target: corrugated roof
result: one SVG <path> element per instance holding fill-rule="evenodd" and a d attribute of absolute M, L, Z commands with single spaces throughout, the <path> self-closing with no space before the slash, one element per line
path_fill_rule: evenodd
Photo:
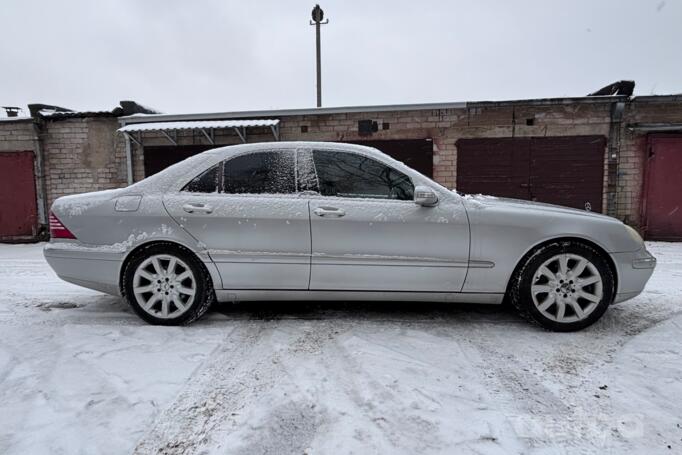
<path fill-rule="evenodd" d="M 43 118 L 56 119 L 78 118 L 93 117 L 119 117 L 123 111 L 119 108 L 109 111 L 67 111 L 69 112 L 44 109 L 38 111 L 38 115 Z"/>
<path fill-rule="evenodd" d="M 271 110 L 225 112 L 211 113 L 139 115 L 123 116 L 118 119 L 120 123 L 126 125 L 154 121 L 189 121 L 242 119 L 272 117 L 281 117 L 305 115 L 322 115 L 352 113 L 368 113 L 406 111 L 450 109 L 462 109 L 470 107 L 499 106 L 519 104 L 520 105 L 546 105 L 580 103 L 592 104 L 597 103 L 609 103 L 629 98 L 625 96 L 595 96 L 591 97 L 572 97 L 550 98 L 502 101 L 456 102 L 386 105 L 350 106 Z"/>
<path fill-rule="evenodd" d="M 39 103 L 34 103 L 27 105 L 32 117 L 53 120 L 57 120 L 73 118 L 104 117 L 117 117 L 125 115 L 138 114 L 151 114 L 160 115 L 159 111 L 153 109 L 129 100 L 124 100 L 119 103 L 120 105 L 115 107 L 111 110 L 79 111 L 58 106 Z"/>
<path fill-rule="evenodd" d="M 248 120 L 222 120 L 200 121 L 159 122 L 130 124 L 123 127 L 118 130 L 120 132 L 157 131 L 200 129 L 232 128 L 276 126 L 281 122 L 277 119 L 252 119 Z"/>

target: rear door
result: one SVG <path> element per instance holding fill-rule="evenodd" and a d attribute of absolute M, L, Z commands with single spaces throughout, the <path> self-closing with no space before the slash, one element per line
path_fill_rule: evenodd
<path fill-rule="evenodd" d="M 199 175 L 180 192 L 167 195 L 164 199 L 167 210 L 186 230 L 205 246 L 220 272 L 224 289 L 307 289 L 310 271 L 310 229 L 308 201 L 297 194 L 295 179 L 295 150 L 269 150 L 235 156 Z"/>
<path fill-rule="evenodd" d="M 311 290 L 390 291 L 451 292 L 461 291 L 468 264 L 469 232 L 467 217 L 459 199 L 455 197 L 444 197 L 436 207 L 422 207 L 413 202 L 414 185 L 408 176 L 375 159 L 358 154 L 331 150 L 314 150 L 312 153 L 316 178 L 319 192 L 310 196 L 310 215 L 312 242 Z"/>

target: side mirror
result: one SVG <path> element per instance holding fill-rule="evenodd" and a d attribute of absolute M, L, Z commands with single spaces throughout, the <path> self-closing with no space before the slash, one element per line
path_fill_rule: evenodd
<path fill-rule="evenodd" d="M 438 202 L 438 197 L 434 190 L 426 186 L 416 186 L 414 190 L 414 202 L 419 205 L 428 207 L 435 206 Z"/>

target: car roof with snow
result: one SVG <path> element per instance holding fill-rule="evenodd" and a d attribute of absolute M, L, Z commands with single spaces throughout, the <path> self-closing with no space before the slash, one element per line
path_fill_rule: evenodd
<path fill-rule="evenodd" d="M 374 148 L 362 145 L 332 142 L 300 141 L 284 141 L 282 142 L 268 142 L 231 145 L 215 148 L 202 153 L 207 154 L 219 154 L 225 157 L 235 154 L 261 150 L 270 150 L 275 149 L 279 150 L 306 149 L 332 149 L 342 151 L 353 152 L 385 158 L 389 156 Z"/>

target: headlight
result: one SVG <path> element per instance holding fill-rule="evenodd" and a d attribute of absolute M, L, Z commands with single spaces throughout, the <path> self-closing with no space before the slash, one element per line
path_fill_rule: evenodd
<path fill-rule="evenodd" d="M 644 243 L 643 239 L 642 238 L 636 230 L 628 225 L 624 224 L 624 226 L 632 239 L 637 243 L 643 245 Z"/>

